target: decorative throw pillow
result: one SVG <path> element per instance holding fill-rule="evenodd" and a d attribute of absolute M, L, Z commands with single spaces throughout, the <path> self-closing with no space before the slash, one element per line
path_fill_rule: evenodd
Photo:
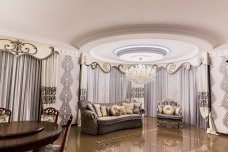
<path fill-rule="evenodd" d="M 112 116 L 116 116 L 118 112 L 119 113 L 120 113 L 118 109 L 119 109 L 119 106 L 115 105 L 113 105 L 110 110 Z"/>
<path fill-rule="evenodd" d="M 163 113 L 169 115 L 173 115 L 175 111 L 174 107 L 171 105 L 165 105 L 163 108 Z"/>
<path fill-rule="evenodd" d="M 1 115 L 0 116 L 0 123 L 10 122 L 9 121 L 9 116 L 5 114 Z M 41 122 L 42 120 L 42 114 L 41 116 Z"/>
<path fill-rule="evenodd" d="M 135 102 L 134 104 L 134 108 L 133 113 L 136 114 L 140 114 L 140 108 L 142 104 L 142 103 Z"/>
<path fill-rule="evenodd" d="M 128 105 L 130 105 L 130 109 L 133 110 L 134 108 L 135 103 L 133 102 L 126 102 L 128 103 L 124 102 L 122 104 L 123 106 Z"/>
<path fill-rule="evenodd" d="M 57 115 L 52 115 L 42 114 L 41 117 L 41 121 L 50 122 L 55 122 L 56 116 Z"/>
<path fill-rule="evenodd" d="M 93 104 L 93 106 L 95 110 L 98 117 L 102 117 L 102 114 L 100 108 L 100 104 Z"/>
<path fill-rule="evenodd" d="M 117 109 L 116 112 L 116 116 L 120 116 L 121 114 L 120 109 Z"/>
<path fill-rule="evenodd" d="M 133 114 L 133 112 L 134 104 L 126 103 L 122 103 L 122 106 L 124 106 L 126 111 L 126 114 Z M 133 105 L 133 106 L 132 107 L 132 105 Z"/>
<path fill-rule="evenodd" d="M 157 111 L 158 113 L 162 113 L 163 109 L 163 106 L 165 105 L 158 105 L 157 107 Z"/>
<path fill-rule="evenodd" d="M 94 112 L 96 112 L 93 107 L 92 104 L 89 103 L 87 106 L 88 109 Z"/>
<path fill-rule="evenodd" d="M 181 108 L 177 106 L 173 107 L 175 108 L 175 115 L 180 115 L 180 112 Z"/>
<path fill-rule="evenodd" d="M 133 109 L 131 109 L 131 105 L 128 103 L 124 103 L 122 104 L 125 108 L 126 112 L 126 114 L 133 114 Z"/>
<path fill-rule="evenodd" d="M 126 115 L 126 111 L 125 106 L 119 106 L 121 116 L 122 115 Z"/>
<path fill-rule="evenodd" d="M 108 116 L 107 111 L 107 110 L 106 106 L 102 106 L 100 107 L 103 118 L 104 117 Z"/>

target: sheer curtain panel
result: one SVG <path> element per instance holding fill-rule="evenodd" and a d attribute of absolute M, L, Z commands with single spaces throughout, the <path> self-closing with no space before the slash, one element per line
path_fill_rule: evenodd
<path fill-rule="evenodd" d="M 42 86 L 41 87 L 41 99 L 43 104 L 51 104 L 55 103 L 56 99 L 56 95 L 57 81 L 57 76 L 58 70 L 57 72 L 58 66 L 58 58 L 57 53 L 54 54 L 46 59 L 41 61 L 42 63 L 42 75 L 41 82 Z"/>
<path fill-rule="evenodd" d="M 28 55 L 23 55 L 18 57 L 8 52 L 0 51 L 0 59 L 1 63 L 0 68 L 0 107 L 3 107 L 12 111 L 12 121 L 19 121 L 38 120 L 39 115 L 40 103 L 40 97 L 41 75 L 41 61 L 38 60 Z"/>
<path fill-rule="evenodd" d="M 202 119 L 200 113 L 199 105 L 197 103 L 197 95 L 196 74 L 196 68 L 192 66 L 190 70 L 183 68 L 179 69 L 176 73 L 172 74 L 168 74 L 168 73 L 165 68 L 162 68 L 158 69 L 156 79 L 150 83 L 146 85 L 145 86 L 145 106 L 146 114 L 147 116 L 156 117 L 157 111 L 157 104 L 167 98 L 172 99 L 182 106 L 181 107 L 183 115 L 183 121 L 186 123 L 203 127 Z"/>
<path fill-rule="evenodd" d="M 113 103 L 121 100 L 126 99 L 131 97 L 131 82 L 127 80 L 124 74 L 117 69 L 116 68 L 112 68 L 110 72 L 108 73 L 103 72 L 100 68 L 100 67 L 95 68 L 97 69 L 93 69 L 89 66 L 87 66 L 87 99 L 92 102 L 94 102 Z"/>

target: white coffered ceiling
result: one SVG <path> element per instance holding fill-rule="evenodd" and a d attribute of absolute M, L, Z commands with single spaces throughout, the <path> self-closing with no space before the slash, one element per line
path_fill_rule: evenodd
<path fill-rule="evenodd" d="M 199 51 L 210 51 L 211 49 L 228 43 L 228 0 L 222 0 L 211 1 L 205 0 L 173 0 L 169 1 L 165 0 L 82 0 L 20 0 L 2 0 L 0 3 L 0 34 L 38 41 L 68 47 L 73 46 L 83 51 L 88 51 L 81 48 L 90 48 L 87 46 L 102 39 L 105 46 L 108 43 L 115 43 L 118 41 L 124 41 L 133 39 L 131 34 L 154 34 L 158 33 L 158 35 L 146 40 L 155 39 L 148 43 L 152 43 L 157 39 L 161 39 L 161 43 L 167 40 L 188 43 L 200 49 Z M 180 39 L 181 36 L 189 37 L 189 40 Z M 126 36 L 122 39 L 115 39 L 117 36 Z M 165 36 L 163 38 L 162 34 L 169 34 L 169 37 Z M 138 39 L 146 39 L 142 37 L 138 37 L 133 40 Z M 98 46 L 93 46 L 93 48 L 101 46 L 101 42 Z M 197 39 L 201 42 L 192 42 Z M 194 53 L 194 49 L 188 54 Z M 113 40 L 107 39 L 104 38 L 113 38 Z"/>

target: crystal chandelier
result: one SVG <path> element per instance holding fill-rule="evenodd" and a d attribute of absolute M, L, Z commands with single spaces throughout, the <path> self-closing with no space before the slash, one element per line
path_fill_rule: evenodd
<path fill-rule="evenodd" d="M 127 69 L 126 71 L 126 75 L 127 79 L 135 83 L 139 84 L 143 84 L 147 83 L 151 81 L 155 78 L 156 74 L 156 68 L 154 67 L 147 66 L 142 64 L 138 64 L 133 66 L 132 66 Z"/>

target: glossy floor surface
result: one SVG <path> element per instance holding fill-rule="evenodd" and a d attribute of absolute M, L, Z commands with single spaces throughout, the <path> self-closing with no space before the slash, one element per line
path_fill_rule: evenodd
<path fill-rule="evenodd" d="M 160 128 L 156 126 L 156 118 L 144 118 L 144 125 L 142 129 L 133 129 L 123 130 L 117 131 L 103 135 L 96 136 L 85 134 L 80 132 L 80 127 L 72 127 L 70 133 L 67 146 L 67 152 L 228 152 L 228 135 L 218 135 L 220 136 L 210 135 L 206 134 L 203 130 L 194 127 L 186 126 L 182 129 L 168 128 Z"/>

